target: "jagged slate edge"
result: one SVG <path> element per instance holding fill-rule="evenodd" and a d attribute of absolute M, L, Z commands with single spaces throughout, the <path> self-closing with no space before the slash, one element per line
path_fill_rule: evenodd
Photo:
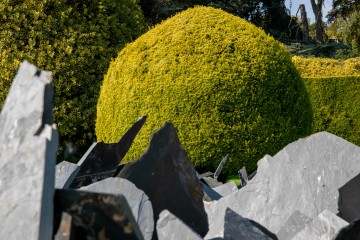
<path fill-rule="evenodd" d="M 156 226 L 157 235 L 159 240 L 182 240 L 184 239 L 199 240 L 203 239 L 189 227 L 172 213 L 165 209 L 160 214 Z"/>
<path fill-rule="evenodd" d="M 57 212 L 66 212 L 72 216 L 74 225 L 80 226 L 85 229 L 90 236 L 96 239 L 117 239 L 142 240 L 144 239 L 126 199 L 123 195 L 118 195 L 97 193 L 67 189 L 56 189 L 54 198 L 55 210 Z"/>
<path fill-rule="evenodd" d="M 198 180 L 195 169 L 189 160 L 185 151 L 180 143 L 174 127 L 171 123 L 167 122 L 151 136 L 149 147 L 140 158 L 126 165 L 119 173 L 118 177 L 127 179 L 132 182 L 146 193 L 152 203 L 154 212 L 154 219 L 157 220 L 161 211 L 165 209 L 169 210 L 201 236 L 204 236 L 208 231 L 208 221 L 203 202 L 203 194 L 202 186 Z M 165 167 L 166 171 L 160 169 Z"/>
<path fill-rule="evenodd" d="M 93 143 L 78 163 L 80 170 L 76 176 L 73 182 L 70 186 L 72 188 L 79 188 L 90 184 L 97 181 L 113 176 L 116 171 L 117 167 L 131 146 L 133 141 L 145 122 L 147 117 L 145 116 L 139 118 L 125 134 L 121 138 L 118 143 L 106 144 L 108 143 L 100 142 Z"/>
<path fill-rule="evenodd" d="M 0 231 L 0 237 L 6 239 L 48 239 L 52 238 L 53 202 L 56 154 L 58 145 L 58 135 L 55 127 L 51 126 L 52 120 L 52 99 L 53 93 L 51 72 L 41 71 L 25 60 L 20 66 L 18 73 L 15 77 L 1 112 L 0 119 L 0 200 L 1 204 L 0 213 L 0 220 L 2 224 Z"/>
<path fill-rule="evenodd" d="M 282 240 L 289 240 L 293 237 L 304 228 L 306 224 L 312 221 L 312 219 L 298 211 L 295 211 L 281 228 L 277 234 L 278 238 Z"/>
<path fill-rule="evenodd" d="M 313 219 L 321 212 L 328 208 L 332 213 L 337 213 L 338 203 L 338 189 L 360 172 L 360 165 L 358 161 L 360 157 L 360 148 L 353 144 L 332 134 L 325 132 L 321 132 L 299 140 L 288 145 L 273 157 L 267 155 L 258 162 L 257 174 L 248 183 L 245 187 L 234 193 L 205 206 L 209 217 L 210 229 L 206 237 L 210 237 L 222 231 L 224 211 L 228 206 L 244 217 L 257 221 L 272 232 L 278 232 L 285 222 L 291 215 L 296 210 Z"/>
<path fill-rule="evenodd" d="M 247 219 L 241 216 L 229 208 L 227 208 L 225 213 L 224 232 L 224 240 L 240 239 L 249 240 L 266 240 L 277 239 L 275 235 L 271 233 L 272 238 L 262 231 L 263 227 L 260 229 L 258 224 L 255 225 Z M 222 237 L 221 235 L 216 237 Z"/>
<path fill-rule="evenodd" d="M 233 181 L 231 181 L 221 185 L 214 188 L 212 189 L 215 191 L 219 194 L 224 197 L 225 196 L 232 194 L 234 192 L 238 191 L 238 189 L 236 183 Z"/>
<path fill-rule="evenodd" d="M 69 188 L 70 185 L 77 174 L 81 168 L 77 165 L 66 161 L 62 161 L 62 162 L 56 165 L 56 169 L 55 171 L 56 175 L 55 176 L 55 188 L 61 189 L 64 188 L 64 189 Z"/>
<path fill-rule="evenodd" d="M 360 219 L 359 219 L 352 222 L 348 225 L 342 228 L 338 233 L 335 239 L 336 240 L 356 240 L 360 239 Z"/>
<path fill-rule="evenodd" d="M 199 182 L 202 184 L 204 195 L 204 200 L 207 201 L 211 201 L 218 200 L 223 196 L 219 194 L 219 193 L 215 191 L 211 188 L 205 184 L 201 181 Z"/>
<path fill-rule="evenodd" d="M 305 226 L 301 231 L 294 236 L 291 240 L 316 239 L 334 239 L 341 228 L 342 228 L 348 225 L 348 223 L 328 210 L 325 210 L 317 217 L 307 224 Z"/>
<path fill-rule="evenodd" d="M 227 154 L 221 161 L 216 170 L 214 174 L 214 179 L 217 179 L 219 176 L 224 166 L 228 159 L 229 154 Z"/>
<path fill-rule="evenodd" d="M 139 189 L 131 182 L 125 179 L 119 178 L 114 178 L 110 177 L 99 182 L 94 183 L 85 187 L 80 188 L 81 191 L 87 191 L 99 193 L 114 194 L 122 194 L 126 198 L 129 205 L 135 218 L 135 220 L 139 226 L 145 240 L 149 239 L 153 236 L 154 227 L 153 212 L 152 205 L 148 197 L 143 191 Z"/>

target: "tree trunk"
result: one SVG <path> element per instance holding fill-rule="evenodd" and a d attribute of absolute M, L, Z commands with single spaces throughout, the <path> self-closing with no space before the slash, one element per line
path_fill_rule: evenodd
<path fill-rule="evenodd" d="M 309 39 L 309 33 L 308 22 L 307 15 L 306 11 L 305 6 L 304 4 L 300 4 L 299 9 L 300 7 L 301 15 L 301 23 L 303 27 L 303 31 L 304 37 L 302 38 L 306 41 L 310 40 Z"/>
<path fill-rule="evenodd" d="M 312 7 L 315 17 L 315 23 L 316 37 L 316 41 L 322 43 L 324 42 L 324 31 L 322 17 L 322 11 L 323 1 L 325 0 L 317 0 L 317 4 L 315 1 L 316 0 L 311 0 L 311 3 Z"/>

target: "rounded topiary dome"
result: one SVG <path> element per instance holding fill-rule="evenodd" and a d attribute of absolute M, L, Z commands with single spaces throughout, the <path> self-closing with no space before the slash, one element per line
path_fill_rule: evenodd
<path fill-rule="evenodd" d="M 146 24 L 140 8 L 135 0 L 88 0 L 84 1 L 72 0 L 19 0 L 0 1 L 1 16 L 0 33 L 1 38 L 0 43 L 0 84 L 1 88 L 0 97 L 0 108 L 4 101 L 20 62 L 27 60 L 41 69 L 52 71 L 55 92 L 54 101 L 54 120 L 60 133 L 60 151 L 64 148 L 66 142 L 73 142 L 86 150 L 95 139 L 95 132 L 96 106 L 101 84 L 110 62 L 127 43 L 132 41 L 147 30 Z"/>
<path fill-rule="evenodd" d="M 229 159 L 224 169 L 225 173 L 236 172 L 244 165 L 252 172 L 256 167 L 257 161 L 266 154 L 274 154 L 287 144 L 311 132 L 312 113 L 307 93 L 298 72 L 293 65 L 289 54 L 281 44 L 247 21 L 210 7 L 196 7 L 187 10 L 165 21 L 140 37 L 134 42 L 126 46 L 111 64 L 102 86 L 97 109 L 96 134 L 99 141 L 116 142 L 139 116 L 148 115 L 148 120 L 135 141 L 127 159 L 132 160 L 141 155 L 148 143 L 150 135 L 166 121 L 171 121 L 177 129 L 180 140 L 195 166 L 202 170 L 214 170 L 225 155 L 229 152 Z"/>

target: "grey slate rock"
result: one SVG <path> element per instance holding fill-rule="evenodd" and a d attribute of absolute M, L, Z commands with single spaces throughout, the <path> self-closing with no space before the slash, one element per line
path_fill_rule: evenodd
<path fill-rule="evenodd" d="M 209 186 L 209 187 L 214 188 L 219 186 L 223 184 L 223 183 L 218 181 L 215 179 L 211 177 L 204 177 L 200 180 L 203 182 Z"/>
<path fill-rule="evenodd" d="M 125 196 L 134 216 L 137 223 L 140 229 L 145 240 L 147 239 L 151 239 L 154 229 L 153 211 L 151 202 L 143 191 L 139 189 L 132 183 L 126 179 L 116 178 L 111 177 L 103 180 L 81 188 L 80 190 L 88 191 L 98 193 L 104 193 L 117 195 L 121 194 Z"/>
<path fill-rule="evenodd" d="M 242 216 L 254 220 L 273 232 L 278 232 L 295 210 L 313 219 L 320 213 L 326 209 L 336 214 L 338 210 L 338 189 L 360 172 L 360 148 L 353 144 L 330 133 L 321 132 L 299 140 L 288 145 L 273 157 L 266 156 L 258 162 L 257 174 L 249 181 L 247 185 L 236 192 L 206 206 L 209 219 L 210 229 L 206 237 L 209 238 L 223 229 L 223 217 L 228 206 Z"/>
<path fill-rule="evenodd" d="M 302 230 L 293 237 L 292 240 L 298 240 L 319 239 L 333 239 L 337 234 L 340 229 L 348 225 L 348 223 L 337 216 L 331 212 L 327 210 L 325 210 L 317 217 L 304 227 L 304 229 Z"/>
<path fill-rule="evenodd" d="M 277 239 L 275 235 L 265 230 L 266 233 L 263 232 L 263 227 L 260 229 L 258 224 L 255 225 L 247 219 L 239 215 L 233 211 L 228 207 L 225 214 L 224 233 L 224 240 L 266 240 Z"/>
<path fill-rule="evenodd" d="M 53 224 L 53 202 L 56 155 L 58 144 L 58 134 L 52 125 L 52 97 L 53 91 L 51 83 L 51 73 L 37 69 L 34 65 L 24 61 L 14 79 L 0 115 L 0 160 L 0 220 L 2 224 L 0 231 L 0 239 L 51 239 Z"/>
<path fill-rule="evenodd" d="M 305 227 L 305 225 L 312 221 L 312 219 L 303 214 L 298 211 L 295 211 L 281 228 L 279 232 L 277 233 L 277 237 L 282 240 L 289 240 L 293 237 Z"/>
<path fill-rule="evenodd" d="M 72 224 L 71 239 L 118 239 L 140 240 L 144 239 L 140 230 L 136 222 L 126 199 L 123 195 L 116 195 L 81 191 L 70 189 L 56 189 L 54 198 L 55 210 L 55 215 L 60 212 L 65 212 L 71 215 L 73 220 Z"/>
<path fill-rule="evenodd" d="M 217 192 L 213 189 L 208 186 L 202 182 L 200 181 L 201 185 L 202 184 L 204 195 L 204 200 L 206 201 L 210 201 L 219 200 L 222 196 Z"/>
<path fill-rule="evenodd" d="M 200 240 L 204 238 L 202 238 L 184 223 L 174 215 L 167 210 L 166 209 L 161 212 L 158 220 L 156 226 L 157 235 L 159 240 Z"/>
<path fill-rule="evenodd" d="M 340 195 L 338 205 L 339 212 L 338 216 L 339 216 L 343 219 L 348 222 L 351 222 L 357 219 L 360 219 L 360 174 L 359 174 L 354 178 L 352 179 L 339 189 L 339 193 Z"/>
<path fill-rule="evenodd" d="M 127 179 L 132 182 L 140 189 L 142 189 L 149 198 L 153 206 L 155 222 L 158 218 L 161 211 L 167 209 L 175 215 L 200 235 L 203 236 L 208 232 L 208 219 L 204 207 L 202 186 L 198 180 L 195 169 L 189 160 L 185 151 L 181 145 L 177 136 L 174 126 L 170 123 L 165 123 L 161 128 L 152 135 L 149 146 L 145 153 L 138 159 L 124 166 L 118 176 Z"/>
<path fill-rule="evenodd" d="M 245 167 L 243 167 L 237 172 L 239 173 L 239 177 L 241 182 L 241 187 L 242 187 L 246 186 L 248 181 L 249 181 L 248 175 Z"/>
<path fill-rule="evenodd" d="M 64 188 L 64 189 L 69 188 L 70 185 L 78 172 L 79 172 L 80 168 L 78 165 L 66 161 L 62 161 L 62 162 L 56 165 L 56 167 L 55 174 L 56 172 L 55 179 L 55 188 L 61 189 Z"/>
<path fill-rule="evenodd" d="M 225 196 L 229 195 L 238 190 L 237 185 L 232 181 L 226 183 L 221 185 L 214 188 L 212 189 L 215 191 L 220 194 L 220 195 L 224 197 Z"/>
<path fill-rule="evenodd" d="M 341 229 L 335 239 L 336 240 L 360 240 L 360 219 L 357 220 L 352 222 L 348 225 Z"/>
<path fill-rule="evenodd" d="M 117 170 L 119 164 L 126 154 L 130 147 L 138 132 L 139 132 L 146 120 L 146 116 L 143 116 L 136 121 L 133 125 L 121 138 L 118 143 L 109 144 L 102 142 L 97 142 L 92 144 L 91 146 L 78 163 L 80 170 L 76 176 L 70 187 L 73 188 L 79 188 L 104 179 L 109 177 L 113 177 Z"/>
<path fill-rule="evenodd" d="M 218 179 L 219 176 L 222 170 L 228 159 L 228 155 L 230 154 L 227 154 L 221 161 L 216 170 L 214 174 L 214 179 Z"/>

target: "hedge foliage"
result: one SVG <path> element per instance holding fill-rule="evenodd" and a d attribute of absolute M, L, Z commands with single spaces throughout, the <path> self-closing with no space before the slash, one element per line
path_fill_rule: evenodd
<path fill-rule="evenodd" d="M 67 142 L 73 142 L 87 149 L 95 139 L 94 131 L 95 127 L 96 106 L 102 80 L 110 62 L 127 43 L 132 41 L 147 30 L 141 11 L 135 0 L 89 0 L 85 1 L 67 0 L 8 0 L 0 2 L 0 69 L 0 84 L 1 88 L 0 101 L 0 107 L 3 103 L 20 62 L 27 60 L 41 68 L 53 72 L 53 81 L 55 90 L 54 109 L 54 121 L 57 125 L 60 135 L 61 147 Z"/>
<path fill-rule="evenodd" d="M 360 76 L 351 76 L 347 77 L 317 78 L 306 78 L 304 79 L 306 87 L 309 93 L 314 114 L 313 129 L 314 132 L 327 131 L 345 139 L 359 146 L 360 146 Z"/>
<path fill-rule="evenodd" d="M 339 60 L 328 58 L 305 58 L 294 56 L 292 60 L 294 64 L 299 71 L 302 77 L 315 77 L 319 78 L 324 77 L 347 76 L 353 76 L 360 75 L 360 58 L 352 58 L 345 60 Z"/>
<path fill-rule="evenodd" d="M 148 144 L 150 135 L 167 121 L 171 121 L 177 128 L 180 140 L 195 166 L 203 170 L 215 170 L 221 159 L 229 152 L 230 156 L 224 169 L 224 173 L 236 173 L 243 165 L 252 172 L 256 167 L 257 161 L 267 153 L 273 154 L 290 142 L 309 134 L 311 130 L 312 113 L 308 96 L 303 83 L 287 52 L 280 43 L 267 35 L 260 29 L 240 18 L 211 7 L 195 7 L 178 14 L 158 25 L 124 48 L 111 64 L 102 86 L 97 109 L 96 134 L 99 141 L 116 142 L 140 115 L 148 115 L 147 122 L 136 139 L 127 159 L 132 160 L 140 156 Z"/>

